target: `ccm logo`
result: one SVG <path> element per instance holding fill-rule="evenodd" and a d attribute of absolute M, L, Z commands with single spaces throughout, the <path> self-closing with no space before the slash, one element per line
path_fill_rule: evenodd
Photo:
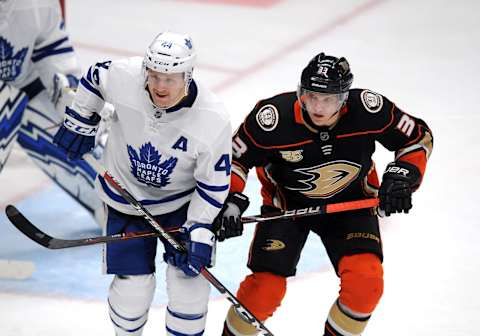
<path fill-rule="evenodd" d="M 407 169 L 395 166 L 390 166 L 392 167 L 388 167 L 386 171 L 387 172 L 399 174 L 404 174 L 402 175 L 407 176 L 409 174 L 409 170 L 407 170 Z"/>

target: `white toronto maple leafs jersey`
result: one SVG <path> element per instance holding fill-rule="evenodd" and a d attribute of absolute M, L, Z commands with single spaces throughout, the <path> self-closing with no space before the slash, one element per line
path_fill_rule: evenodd
<path fill-rule="evenodd" d="M 229 116 L 222 102 L 204 86 L 192 81 L 189 94 L 178 106 L 167 110 L 160 110 L 154 107 L 146 89 L 141 57 L 134 57 L 116 61 L 99 63 L 91 67 L 81 81 L 71 109 L 87 119 L 101 110 L 105 102 L 113 104 L 115 111 L 103 157 L 105 168 L 138 200 L 154 215 L 170 213 L 190 201 L 187 218 L 187 225 L 194 223 L 211 224 L 221 208 L 229 190 L 231 151 L 231 126 Z M 101 177 L 97 177 L 97 186 L 101 199 L 117 210 L 127 214 L 138 215 L 137 211 L 131 206 Z"/>
<path fill-rule="evenodd" d="M 0 79 L 17 88 L 22 89 L 40 77 L 43 84 L 47 89 L 51 89 L 53 74 L 58 73 L 79 75 L 79 68 L 72 46 L 65 29 L 58 0 L 16 0 L 7 2 L 8 7 L 3 14 L 8 16 L 1 21 L 0 28 Z"/>

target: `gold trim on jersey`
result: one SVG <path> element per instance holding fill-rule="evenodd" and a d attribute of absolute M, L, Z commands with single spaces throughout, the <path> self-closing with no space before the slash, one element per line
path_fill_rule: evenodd
<path fill-rule="evenodd" d="M 424 135 L 420 141 L 412 145 L 405 148 L 400 149 L 396 154 L 396 159 L 410 152 L 412 152 L 418 149 L 422 149 L 425 151 L 427 160 L 429 158 L 433 149 L 433 138 L 430 132 L 426 131 Z"/>
<path fill-rule="evenodd" d="M 231 167 L 231 171 L 237 175 L 239 177 L 246 183 L 247 181 L 247 174 L 245 174 L 244 170 L 240 167 L 234 163 L 233 163 Z"/>
<path fill-rule="evenodd" d="M 301 161 L 303 158 L 303 154 L 302 156 L 303 149 L 299 149 L 301 150 L 287 151 L 279 151 L 283 159 L 288 162 L 292 162 L 295 163 Z"/>

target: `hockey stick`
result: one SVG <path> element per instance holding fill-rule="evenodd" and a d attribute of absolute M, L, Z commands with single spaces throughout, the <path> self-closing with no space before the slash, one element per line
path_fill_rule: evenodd
<path fill-rule="evenodd" d="M 142 238 L 157 238 L 162 235 L 157 232 L 145 231 L 122 233 L 84 238 L 72 239 L 63 239 L 50 236 L 38 228 L 28 219 L 13 205 L 6 206 L 6 214 L 11 223 L 21 232 L 35 242 L 49 249 L 60 249 L 85 246 L 118 241 Z M 373 198 L 361 200 L 344 202 L 287 211 L 271 215 L 261 215 L 242 217 L 242 223 L 264 222 L 279 219 L 294 219 L 300 217 L 327 214 L 344 211 L 348 211 L 374 207 L 378 206 L 378 199 Z M 164 230 L 171 233 L 180 231 L 180 228 Z"/>
<path fill-rule="evenodd" d="M 124 233 L 86 238 L 68 239 L 55 238 L 47 234 L 38 228 L 28 219 L 13 205 L 8 205 L 6 208 L 6 214 L 11 223 L 26 236 L 40 245 L 49 249 L 62 249 L 66 248 L 86 246 L 103 243 L 107 243 L 116 241 L 140 238 L 154 237 L 158 237 L 161 235 L 157 232 L 153 232 L 149 231 Z"/>
<path fill-rule="evenodd" d="M 123 187 L 115 179 L 90 153 L 83 156 L 85 162 L 89 163 L 99 176 L 103 177 L 107 182 L 119 192 L 121 196 L 135 208 L 147 221 L 151 225 L 156 229 L 163 239 L 165 239 L 173 248 L 182 253 L 187 253 L 186 248 L 175 240 L 169 233 L 165 231 L 144 206 L 138 201 Z M 226 297 L 243 317 L 247 321 L 267 336 L 273 336 L 273 334 L 266 328 L 264 324 L 251 313 L 234 295 L 205 268 L 201 268 L 200 272 L 204 278 L 212 284 L 218 291 L 226 296 Z"/>
<path fill-rule="evenodd" d="M 265 216 L 262 215 L 242 217 L 241 221 L 244 223 L 261 222 L 280 219 L 293 219 L 301 217 L 326 214 L 370 208 L 374 208 L 378 206 L 379 202 L 378 198 L 370 198 L 366 199 L 337 203 L 315 206 L 299 209 L 285 211 Z"/>

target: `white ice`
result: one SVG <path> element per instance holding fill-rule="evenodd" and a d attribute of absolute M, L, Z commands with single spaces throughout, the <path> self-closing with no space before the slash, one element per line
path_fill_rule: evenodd
<path fill-rule="evenodd" d="M 399 215 L 383 220 L 381 225 L 384 245 L 385 293 L 363 335 L 405 335 L 466 336 L 480 335 L 476 322 L 480 311 L 479 275 L 480 271 L 480 220 L 475 208 L 480 201 L 480 184 L 478 180 L 480 166 L 478 92 L 480 44 L 479 1 L 346 0 L 283 0 L 270 7 L 242 6 L 219 1 L 87 0 L 67 0 L 67 24 L 83 67 L 95 61 L 143 54 L 145 48 L 156 33 L 167 29 L 191 33 L 198 50 L 200 63 L 194 75 L 212 88 L 226 101 L 236 127 L 259 99 L 278 93 L 296 89 L 300 71 L 314 54 L 323 51 L 348 58 L 355 76 L 355 87 L 368 88 L 386 95 L 404 110 L 427 121 L 435 135 L 435 145 L 422 187 L 414 196 L 414 208 L 409 215 Z M 22 284 L 0 281 L 0 336 L 58 336 L 113 335 L 104 300 L 106 293 L 98 296 L 58 295 L 41 289 L 44 278 L 37 275 L 26 284 L 32 287 L 24 291 Z M 275 335 L 321 335 L 328 310 L 338 294 L 338 280 L 323 254 L 318 259 L 308 255 L 306 269 L 290 280 L 286 298 L 274 317 L 266 322 Z M 9 203 L 28 205 L 29 215 L 58 220 L 57 216 L 43 213 L 43 195 L 51 193 L 52 185 L 17 149 L 0 177 L 0 208 Z M 242 270 L 230 273 L 212 269 L 236 289 L 245 274 L 245 254 L 237 256 L 236 247 L 247 248 L 249 242 L 239 243 L 237 237 L 219 250 L 219 263 Z M 10 246 L 6 238 L 15 235 L 19 251 L 28 251 L 33 244 L 14 231 L 4 217 L 0 217 L 0 257 L 25 259 L 25 254 L 12 254 L 2 246 Z M 228 303 L 224 298 L 214 297 L 210 303 L 206 335 L 220 335 Z M 155 304 L 144 332 L 145 336 L 164 335 L 164 304 Z M 76 274 L 85 272 L 90 282 L 108 282 L 99 270 L 87 266 L 90 259 L 70 259 Z M 47 277 L 60 277 L 74 284 L 87 278 L 68 279 L 69 268 L 62 270 L 67 274 L 55 274 L 55 264 L 50 264 L 51 272 L 37 273 Z M 378 147 L 377 168 L 380 172 L 393 155 Z M 75 206 L 61 212 L 82 223 L 88 222 Z M 40 260 L 46 261 L 57 251 L 41 251 Z M 250 213 L 258 213 L 258 198 L 254 198 Z M 83 231 L 70 222 L 67 230 Z M 319 240 L 310 240 L 308 244 L 320 244 Z M 101 255 L 93 250 L 94 259 Z M 157 285 L 162 292 L 163 282 Z"/>

